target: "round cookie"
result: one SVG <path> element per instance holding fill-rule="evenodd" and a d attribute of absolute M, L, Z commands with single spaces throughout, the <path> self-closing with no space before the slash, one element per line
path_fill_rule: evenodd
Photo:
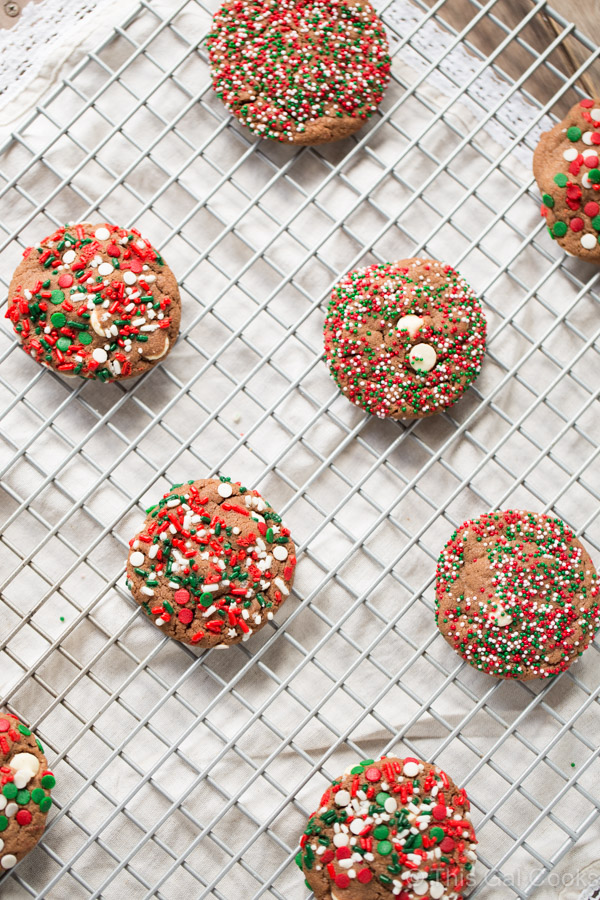
<path fill-rule="evenodd" d="M 216 14 L 207 41 L 214 89 L 229 111 L 257 136 L 304 145 L 313 145 L 339 140 L 357 131 L 376 110 L 389 79 L 390 60 L 384 27 L 367 0 L 335 0 L 325 3 L 320 0 L 227 0 Z"/>
<path fill-rule="evenodd" d="M 247 639 L 266 624 L 289 595 L 296 565 L 295 547 L 281 519 L 256 490 L 250 490 L 225 478 L 213 478 L 174 485 L 158 504 L 150 508 L 142 530 L 131 542 L 127 568 L 128 585 L 135 599 L 163 632 L 177 640 L 203 648 L 226 647 Z"/>
<path fill-rule="evenodd" d="M 42 745 L 27 727 L 21 723 L 17 717 L 8 713 L 0 713 L 0 876 L 13 867 L 37 844 L 44 830 L 47 814 L 52 804 L 50 793 L 55 784 L 55 777 L 48 768 Z"/>
<path fill-rule="evenodd" d="M 546 220 L 550 235 L 564 250 L 589 262 L 600 264 L 600 99 L 583 99 L 570 110 L 564 120 L 542 134 L 534 154 L 533 169 L 543 200 L 541 211 Z"/>
<path fill-rule="evenodd" d="M 26 249 L 10 283 L 7 317 L 11 320 L 25 352 L 43 365 L 63 374 L 104 381 L 113 381 L 142 374 L 167 356 L 178 335 L 180 319 L 180 295 L 175 277 L 158 252 L 134 229 L 122 229 L 113 225 L 84 223 L 60 228 L 37 245 Z"/>
<path fill-rule="evenodd" d="M 449 266 L 433 260 L 416 258 L 357 269 L 345 275 L 332 291 L 324 328 L 325 354 L 332 376 L 347 398 L 371 414 L 381 418 L 408 419 L 422 418 L 445 410 L 456 402 L 479 373 L 486 345 L 486 323 L 479 301 L 460 274 Z"/>
<path fill-rule="evenodd" d="M 551 516 L 515 510 L 485 514 L 477 519 L 465 522 L 450 538 L 437 561 L 436 616 L 438 627 L 448 642 L 465 660 L 478 669 L 499 678 L 525 680 L 551 677 L 565 670 L 588 646 L 600 624 L 597 574 L 588 553 L 564 522 Z"/>
<path fill-rule="evenodd" d="M 379 760 L 365 760 L 345 772 L 323 795 L 318 809 L 309 819 L 296 860 L 317 900 L 383 900 L 387 897 L 403 900 L 460 900 L 476 858 L 473 846 L 477 843 L 471 820 L 468 796 L 439 767 L 412 757 L 385 757 Z"/>

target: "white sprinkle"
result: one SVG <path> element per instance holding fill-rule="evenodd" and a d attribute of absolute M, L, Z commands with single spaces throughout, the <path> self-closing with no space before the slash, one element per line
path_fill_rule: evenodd
<path fill-rule="evenodd" d="M 585 249 L 590 250 L 595 248 L 597 241 L 596 236 L 590 233 L 584 233 L 580 239 L 581 244 Z"/>

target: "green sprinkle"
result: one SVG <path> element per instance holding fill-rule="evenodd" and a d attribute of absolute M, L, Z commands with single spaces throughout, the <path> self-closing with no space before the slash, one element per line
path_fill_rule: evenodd
<path fill-rule="evenodd" d="M 46 795 L 39 805 L 40 811 L 44 813 L 48 812 L 52 805 L 52 798 Z"/>

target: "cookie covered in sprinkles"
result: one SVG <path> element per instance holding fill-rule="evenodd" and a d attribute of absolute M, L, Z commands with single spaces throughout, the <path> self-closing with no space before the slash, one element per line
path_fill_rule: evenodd
<path fill-rule="evenodd" d="M 534 153 L 533 166 L 534 175 L 542 195 L 541 215 L 545 218 L 550 236 L 567 252 L 590 262 L 600 264 L 600 99 L 587 98 L 572 107 L 566 117 L 549 131 L 543 133 Z"/>
<path fill-rule="evenodd" d="M 225 647 L 247 639 L 271 620 L 290 593 L 296 565 L 295 547 L 289 532 L 278 515 L 258 492 L 222 477 L 192 481 L 172 487 L 155 506 L 150 508 L 142 530 L 131 540 L 127 568 L 127 583 L 135 599 L 163 632 L 176 640 L 202 648 Z"/>
<path fill-rule="evenodd" d="M 586 550 L 563 520 L 546 515 L 516 510 L 490 513 L 464 523 L 450 538 L 438 560 L 436 590 L 436 616 L 438 627 L 450 645 L 471 665 L 498 678 L 525 680 L 551 677 L 565 670 L 585 650 L 600 625 L 600 605 L 597 573 Z"/>
<path fill-rule="evenodd" d="M 411 419 L 426 417 L 445 410 L 456 402 L 479 373 L 486 346 L 486 322 L 478 299 L 460 274 L 450 266 L 430 259 L 415 258 L 357 269 L 345 275 L 332 291 L 324 328 L 325 354 L 332 376 L 347 398 L 371 414 L 382 418 Z"/>
<path fill-rule="evenodd" d="M 477 842 L 471 820 L 469 800 L 464 789 L 459 789 L 449 776 L 437 766 L 412 757 L 385 757 L 378 760 L 363 760 L 334 782 L 321 798 L 318 810 L 310 816 L 296 860 L 317 900 L 382 900 L 387 897 L 403 900 L 461 900 L 476 859 L 474 846 Z"/>
<path fill-rule="evenodd" d="M 52 805 L 51 790 L 55 785 L 55 777 L 49 769 L 42 745 L 27 727 L 13 714 L 0 712 L 0 875 L 12 868 L 35 847 L 43 833 L 48 812 Z"/>
<path fill-rule="evenodd" d="M 161 256 L 136 229 L 124 229 L 113 225 L 84 223 L 59 228 L 36 246 L 27 248 L 10 284 L 7 316 L 11 321 L 25 351 L 38 362 L 63 374 L 104 381 L 113 381 L 142 374 L 167 356 L 177 338 L 180 320 L 180 295 L 175 277 Z"/>
<path fill-rule="evenodd" d="M 216 14 L 207 41 L 214 89 L 229 111 L 257 136 L 296 144 L 313 145 L 342 139 L 357 131 L 376 110 L 389 79 L 390 60 L 384 27 L 367 0 L 335 0 L 325 3 L 320 0 L 227 0 Z"/>

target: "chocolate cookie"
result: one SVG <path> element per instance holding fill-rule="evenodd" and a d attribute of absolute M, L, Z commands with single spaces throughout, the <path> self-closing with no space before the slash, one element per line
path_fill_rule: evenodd
<path fill-rule="evenodd" d="M 550 677 L 564 671 L 588 646 L 600 624 L 597 573 L 587 551 L 561 519 L 529 512 L 509 510 L 482 515 L 479 519 L 465 522 L 450 539 L 438 559 L 436 593 L 436 616 L 438 627 L 450 645 L 471 665 L 498 678 L 525 680 Z"/>
<path fill-rule="evenodd" d="M 112 381 L 142 374 L 167 356 L 178 335 L 180 318 L 180 297 L 175 277 L 158 252 L 134 229 L 123 229 L 106 223 L 93 225 L 87 223 L 62 227 L 35 246 L 27 248 L 9 286 L 9 302 L 6 317 L 10 319 L 25 351 L 40 363 L 63 374 Z"/>
<path fill-rule="evenodd" d="M 438 766 L 412 758 L 385 757 L 377 761 L 364 760 L 335 781 L 322 797 L 318 809 L 309 819 L 296 860 L 317 900 L 383 900 L 387 897 L 403 900 L 460 900 L 476 858 L 473 848 L 476 840 L 471 820 L 467 795 Z"/>
<path fill-rule="evenodd" d="M 593 263 L 600 263 L 600 99 L 583 99 L 572 108 L 564 120 L 542 135 L 534 153 L 533 169 L 543 200 L 541 209 L 547 223 L 549 233 L 567 252 Z"/>
<path fill-rule="evenodd" d="M 48 768 L 42 745 L 27 727 L 20 722 L 15 715 L 0 712 L 0 874 L 14 867 L 38 842 L 44 830 L 47 814 L 52 804 L 50 793 L 55 784 L 55 777 Z"/>
<path fill-rule="evenodd" d="M 297 144 L 314 145 L 342 139 L 357 131 L 377 108 L 389 79 L 390 63 L 387 40 L 382 23 L 367 0 L 335 0 L 325 3 L 320 0 L 227 0 L 216 14 L 207 41 L 214 89 L 229 111 L 258 136 Z"/>
<path fill-rule="evenodd" d="M 405 259 L 397 262 L 371 266 L 351 271 L 336 286 L 332 292 L 324 327 L 325 354 L 333 377 L 347 398 L 371 414 L 382 418 L 411 419 L 426 417 L 444 410 L 456 402 L 479 373 L 486 345 L 486 322 L 479 302 L 463 278 L 448 265 L 429 259 Z"/>
<path fill-rule="evenodd" d="M 247 639 L 270 620 L 289 594 L 293 581 L 296 562 L 294 545 L 281 519 L 259 494 L 225 478 L 197 480 L 174 486 L 156 505 L 150 508 L 142 531 L 131 541 L 127 569 L 128 584 L 135 599 L 162 631 L 177 640 L 204 648 L 225 647 Z"/>

